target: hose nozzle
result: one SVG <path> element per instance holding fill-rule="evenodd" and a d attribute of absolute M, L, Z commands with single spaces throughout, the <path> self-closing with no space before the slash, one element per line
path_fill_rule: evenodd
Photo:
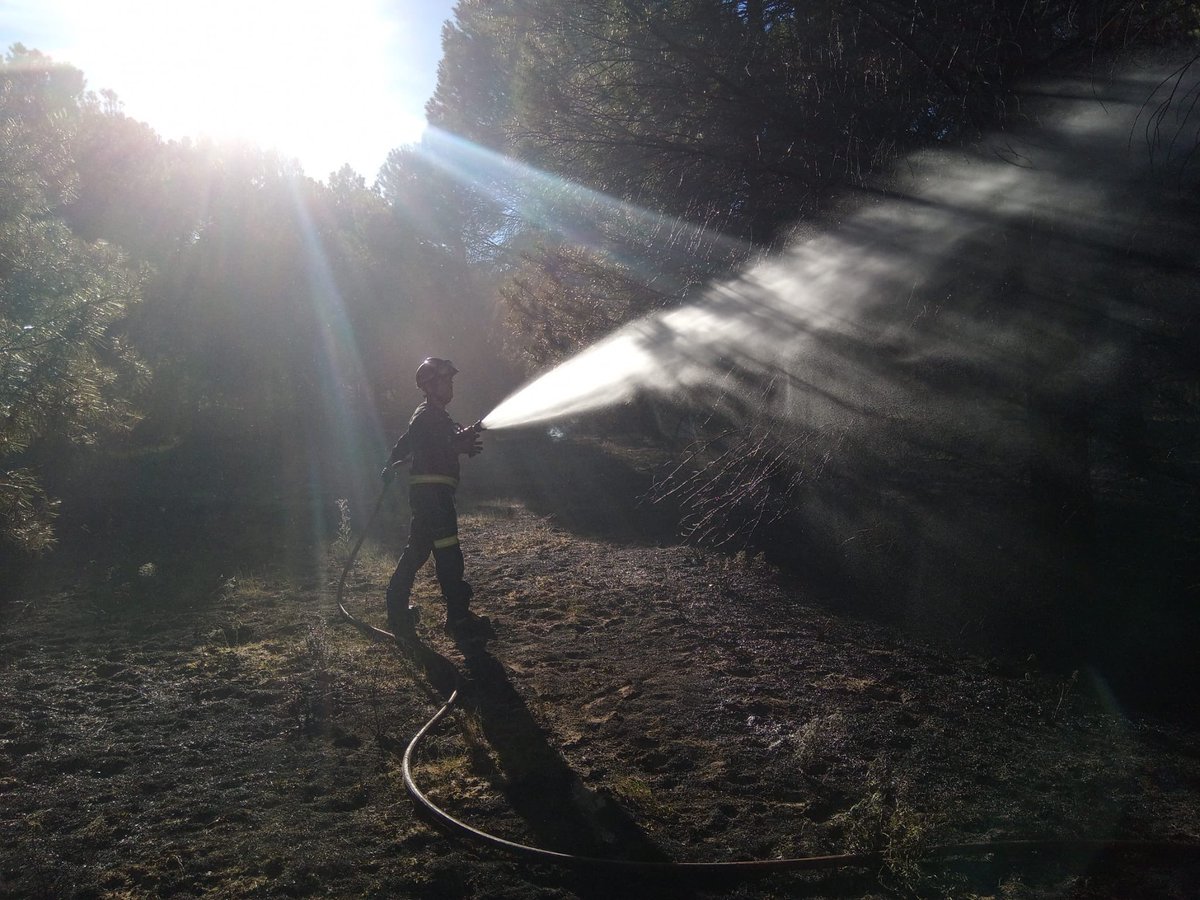
<path fill-rule="evenodd" d="M 456 436 L 459 442 L 460 452 L 465 452 L 472 457 L 483 451 L 480 434 L 484 429 L 481 420 L 471 425 L 460 428 Z"/>

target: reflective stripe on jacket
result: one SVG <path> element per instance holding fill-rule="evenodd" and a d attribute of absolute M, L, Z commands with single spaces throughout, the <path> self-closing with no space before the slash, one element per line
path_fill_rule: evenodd
<path fill-rule="evenodd" d="M 448 485 L 452 487 L 457 487 L 458 479 L 449 476 L 441 475 L 409 475 L 409 485 L 436 484 Z"/>

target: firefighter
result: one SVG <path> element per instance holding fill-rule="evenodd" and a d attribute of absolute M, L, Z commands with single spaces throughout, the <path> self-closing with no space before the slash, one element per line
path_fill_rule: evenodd
<path fill-rule="evenodd" d="M 453 637 L 464 637 L 487 631 L 487 621 L 470 613 L 471 586 L 464 580 L 464 563 L 458 535 L 455 493 L 459 476 L 459 454 L 473 456 L 482 451 L 479 424 L 463 427 L 452 421 L 445 408 L 453 398 L 453 377 L 458 371 L 448 359 L 426 358 L 417 369 L 415 382 L 426 398 L 415 410 L 406 432 L 397 442 L 381 475 L 387 483 L 393 479 L 398 465 L 411 455 L 409 490 L 412 517 L 408 541 L 386 591 L 389 629 L 400 639 L 415 638 L 415 610 L 408 602 L 416 574 L 432 552 L 447 614 L 446 629 Z"/>

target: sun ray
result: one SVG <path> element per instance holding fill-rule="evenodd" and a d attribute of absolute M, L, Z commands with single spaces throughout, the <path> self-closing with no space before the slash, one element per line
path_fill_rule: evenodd
<path fill-rule="evenodd" d="M 433 164 L 461 182 L 482 191 L 524 221 L 560 239 L 606 254 L 649 282 L 653 279 L 662 286 L 670 267 L 666 264 L 669 258 L 742 261 L 754 251 L 752 245 L 709 227 L 634 205 L 495 152 L 444 130 L 430 127 L 419 149 Z M 681 285 L 671 283 L 661 290 L 677 290 Z"/>

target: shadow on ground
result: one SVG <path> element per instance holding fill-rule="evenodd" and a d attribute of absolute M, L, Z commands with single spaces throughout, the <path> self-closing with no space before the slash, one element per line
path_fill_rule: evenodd
<path fill-rule="evenodd" d="M 501 788 L 514 809 L 527 822 L 538 847 L 581 856 L 663 861 L 667 857 L 615 801 L 589 790 L 550 742 L 544 728 L 537 723 L 520 694 L 514 689 L 501 662 L 481 647 L 466 654 L 462 704 L 476 717 L 496 759 L 483 755 L 474 762 Z"/>

